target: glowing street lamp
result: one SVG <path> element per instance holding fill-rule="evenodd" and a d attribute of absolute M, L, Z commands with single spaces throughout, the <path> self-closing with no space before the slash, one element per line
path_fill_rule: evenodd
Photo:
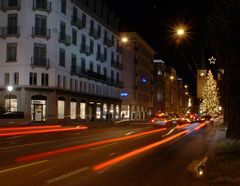
<path fill-rule="evenodd" d="M 188 87 L 188 85 L 184 85 L 184 88 L 187 89 Z"/>
<path fill-rule="evenodd" d="M 123 43 L 127 43 L 128 42 L 128 38 L 126 37 L 122 37 L 121 40 Z"/>
<path fill-rule="evenodd" d="M 172 112 L 172 108 L 173 102 L 172 104 L 173 101 L 172 96 L 173 98 L 172 93 L 172 81 L 174 80 L 174 76 L 172 74 L 170 77 L 170 112 Z"/>
<path fill-rule="evenodd" d="M 200 74 L 201 79 L 202 78 L 203 78 L 205 74 L 202 72 Z"/>
<path fill-rule="evenodd" d="M 179 36 L 183 36 L 185 34 L 185 30 L 182 28 L 178 28 L 177 31 L 177 35 Z"/>
<path fill-rule="evenodd" d="M 9 103 L 8 101 L 9 105 L 9 111 L 11 111 L 11 98 L 10 98 L 12 90 L 13 90 L 13 86 L 7 86 L 7 89 L 9 93 Z"/>

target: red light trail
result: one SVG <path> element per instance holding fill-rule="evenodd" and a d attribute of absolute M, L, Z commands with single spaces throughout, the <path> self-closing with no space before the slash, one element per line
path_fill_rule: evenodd
<path fill-rule="evenodd" d="M 55 129 L 41 130 L 24 131 L 20 132 L 14 132 L 4 133 L 0 134 L 0 137 L 4 137 L 11 136 L 19 135 L 34 134 L 44 133 L 57 132 L 65 131 L 80 130 L 84 130 L 88 128 L 89 127 L 83 126 L 82 127 L 74 128 L 70 127 L 72 128 L 59 128 Z"/>
<path fill-rule="evenodd" d="M 18 127 L 12 127 L 0 128 L 0 131 L 4 131 L 15 130 L 19 130 L 34 129 L 42 129 L 55 128 L 59 128 L 62 126 L 60 125 L 48 125 L 46 126 L 32 126 Z"/>
<path fill-rule="evenodd" d="M 16 160 L 16 162 L 20 162 L 33 160 L 35 159 L 42 158 L 50 156 L 59 154 L 73 151 L 82 149 L 89 148 L 94 146 L 106 144 L 119 141 L 125 140 L 138 137 L 141 136 L 155 133 L 160 132 L 167 130 L 166 128 L 162 128 L 160 129 L 143 132 L 136 134 L 128 136 L 120 137 L 112 139 L 102 140 L 104 141 L 99 141 L 87 144 L 65 148 L 54 150 L 46 152 L 30 155 L 19 157 Z"/>

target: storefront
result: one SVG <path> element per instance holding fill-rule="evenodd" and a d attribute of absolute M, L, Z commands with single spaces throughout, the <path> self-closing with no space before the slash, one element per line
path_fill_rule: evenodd
<path fill-rule="evenodd" d="M 47 97 L 42 95 L 35 95 L 31 97 L 31 118 L 32 116 L 31 120 L 34 121 L 40 122 L 42 121 L 46 121 L 46 107 Z"/>

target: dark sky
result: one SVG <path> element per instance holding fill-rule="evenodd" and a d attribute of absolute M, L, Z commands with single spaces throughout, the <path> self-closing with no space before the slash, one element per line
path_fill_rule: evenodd
<path fill-rule="evenodd" d="M 196 75 L 196 67 L 199 66 L 200 54 L 200 50 L 202 43 L 202 33 L 204 29 L 204 14 L 207 7 L 206 0 L 140 0 L 105 0 L 111 8 L 115 11 L 121 22 L 121 27 L 120 31 L 135 31 L 145 39 L 155 50 L 164 61 L 175 67 L 178 72 L 179 77 L 183 78 L 185 82 L 195 87 L 196 81 L 194 75 Z M 171 40 L 171 28 L 175 25 L 184 23 L 187 24 L 189 28 L 188 32 L 189 36 L 187 40 L 183 41 L 178 45 Z"/>

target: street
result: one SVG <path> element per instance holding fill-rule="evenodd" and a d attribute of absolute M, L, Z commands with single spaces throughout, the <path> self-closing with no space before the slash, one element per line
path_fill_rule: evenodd
<path fill-rule="evenodd" d="M 189 170 L 189 165 L 200 158 L 204 157 L 208 149 L 209 132 L 211 132 L 211 128 L 199 123 L 192 124 L 171 128 L 154 128 L 150 125 L 117 125 L 110 127 L 101 127 L 89 130 L 81 130 L 63 131 L 51 133 L 30 134 L 1 137 L 0 148 L 0 185 L 6 186 L 37 185 L 140 185 L 167 185 L 171 186 L 180 185 L 204 185 L 204 176 L 198 179 L 192 170 Z"/>

